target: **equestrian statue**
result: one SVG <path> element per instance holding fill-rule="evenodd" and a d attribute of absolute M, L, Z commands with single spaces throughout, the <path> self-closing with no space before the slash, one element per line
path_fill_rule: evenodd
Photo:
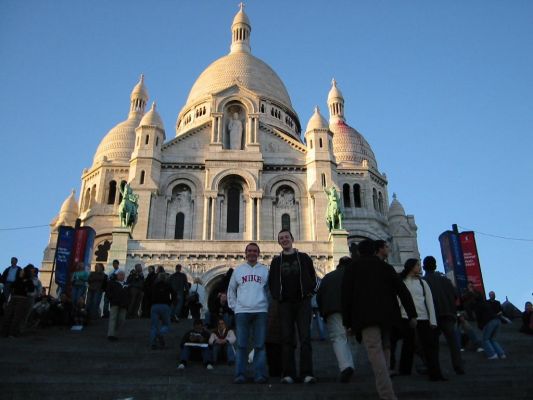
<path fill-rule="evenodd" d="M 328 203 L 326 215 L 326 221 L 330 232 L 336 229 L 342 229 L 342 222 L 343 214 L 340 207 L 340 199 L 336 187 L 332 187 L 324 190 L 328 198 Z"/>
<path fill-rule="evenodd" d="M 119 216 L 121 224 L 121 227 L 127 227 L 132 229 L 137 221 L 138 209 L 138 195 L 134 194 L 129 184 L 126 184 L 123 189 L 119 188 L 122 198 L 119 207 Z"/>

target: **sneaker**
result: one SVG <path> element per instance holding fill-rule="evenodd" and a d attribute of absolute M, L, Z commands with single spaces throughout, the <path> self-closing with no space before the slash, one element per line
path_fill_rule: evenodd
<path fill-rule="evenodd" d="M 179 370 L 184 370 L 186 368 L 185 364 L 181 363 L 180 363 L 177 368 Z"/>
<path fill-rule="evenodd" d="M 234 384 L 242 384 L 246 383 L 246 378 L 244 376 L 240 375 L 236 377 L 233 381 Z"/>
<path fill-rule="evenodd" d="M 294 379 L 293 378 L 289 376 L 286 376 L 281 379 L 281 383 L 286 384 L 292 384 L 294 383 Z"/>
<path fill-rule="evenodd" d="M 499 358 L 501 359 L 505 359 L 508 357 L 504 354 L 502 355 L 500 355 Z"/>
<path fill-rule="evenodd" d="M 484 348 L 480 347 L 478 347 L 476 351 L 477 352 L 484 352 Z"/>
<path fill-rule="evenodd" d="M 265 377 L 261 377 L 256 379 L 253 381 L 257 384 L 264 384 L 268 382 L 268 379 Z"/>
<path fill-rule="evenodd" d="M 493 356 L 486 358 L 489 360 L 494 360 L 499 358 L 495 353 Z"/>
<path fill-rule="evenodd" d="M 465 352 L 465 350 L 466 349 L 462 348 L 461 347 L 460 352 Z"/>
<path fill-rule="evenodd" d="M 303 381 L 306 384 L 314 384 L 316 382 L 316 378 L 313 376 L 311 376 L 309 375 L 305 377 Z"/>
<path fill-rule="evenodd" d="M 341 371 L 340 376 L 340 382 L 345 383 L 349 382 L 352 375 L 353 375 L 354 371 L 355 370 L 351 367 L 348 367 Z"/>
<path fill-rule="evenodd" d="M 165 347 L 165 341 L 162 335 L 158 335 L 160 336 L 157 336 L 157 341 L 160 347 L 163 348 Z"/>
<path fill-rule="evenodd" d="M 211 364 L 207 364 L 206 367 L 207 370 L 213 370 L 213 365 Z"/>

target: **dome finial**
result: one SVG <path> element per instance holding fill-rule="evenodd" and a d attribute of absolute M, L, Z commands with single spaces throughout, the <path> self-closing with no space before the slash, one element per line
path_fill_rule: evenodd
<path fill-rule="evenodd" d="M 138 82 L 133 89 L 130 96 L 130 110 L 128 118 L 139 118 L 143 115 L 145 110 L 145 106 L 148 100 L 148 92 L 144 83 L 144 74 L 141 74 Z"/>
<path fill-rule="evenodd" d="M 249 53 L 251 52 L 250 41 L 251 26 L 250 21 L 248 17 L 244 11 L 244 3 L 240 1 L 239 6 L 239 10 L 235 16 L 231 27 L 232 33 L 232 41 L 230 49 L 230 53 L 242 52 Z"/>
<path fill-rule="evenodd" d="M 397 196 L 395 192 L 393 192 L 393 200 L 397 200 Z"/>
<path fill-rule="evenodd" d="M 156 101 L 153 101 L 151 106 L 151 110 L 155 111 L 157 106 Z"/>
<path fill-rule="evenodd" d="M 335 78 L 332 78 L 331 85 L 336 87 L 336 82 Z"/>

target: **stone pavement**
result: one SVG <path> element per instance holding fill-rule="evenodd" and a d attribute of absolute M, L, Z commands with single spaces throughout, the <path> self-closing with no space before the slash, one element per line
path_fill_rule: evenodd
<path fill-rule="evenodd" d="M 148 345 L 149 320 L 127 320 L 119 342 L 111 343 L 106 340 L 106 320 L 100 320 L 79 333 L 55 327 L 28 332 L 20 338 L 0 338 L 0 400 L 54 399 L 93 400 L 143 399 L 166 400 L 212 400 L 241 399 L 268 400 L 377 399 L 372 373 L 364 350 L 358 345 L 353 345 L 356 356 L 356 373 L 349 384 L 337 383 L 337 367 L 329 342 L 313 341 L 315 372 L 320 382 L 310 386 L 302 384 L 282 385 L 277 378 L 265 385 L 232 385 L 233 369 L 227 366 L 215 366 L 215 370 L 209 371 L 194 362 L 183 372 L 176 370 L 179 336 L 192 325 L 189 319 L 173 325 L 172 333 L 167 336 L 167 349 L 152 351 Z M 518 320 L 512 325 L 503 326 L 499 339 L 509 357 L 504 360 L 487 361 L 482 353 L 464 352 L 466 375 L 458 376 L 453 373 L 445 345 L 441 343 L 441 363 L 444 372 L 451 380 L 447 382 L 429 382 L 426 378 L 415 373 L 409 377 L 398 377 L 393 380 L 398 399 L 533 399 L 533 337 L 518 333 Z"/>

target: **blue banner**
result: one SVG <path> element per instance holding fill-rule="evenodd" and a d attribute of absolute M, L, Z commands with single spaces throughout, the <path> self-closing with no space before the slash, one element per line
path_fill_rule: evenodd
<path fill-rule="evenodd" d="M 58 237 L 55 256 L 55 282 L 59 287 L 65 286 L 68 281 L 70 261 L 75 237 L 75 229 L 67 226 L 60 226 L 58 230 Z"/>
<path fill-rule="evenodd" d="M 444 231 L 439 237 L 444 268 L 447 276 L 449 277 L 453 277 L 453 282 L 461 294 L 467 289 L 467 280 L 465 263 L 460 240 L 459 236 L 452 231 Z"/>

